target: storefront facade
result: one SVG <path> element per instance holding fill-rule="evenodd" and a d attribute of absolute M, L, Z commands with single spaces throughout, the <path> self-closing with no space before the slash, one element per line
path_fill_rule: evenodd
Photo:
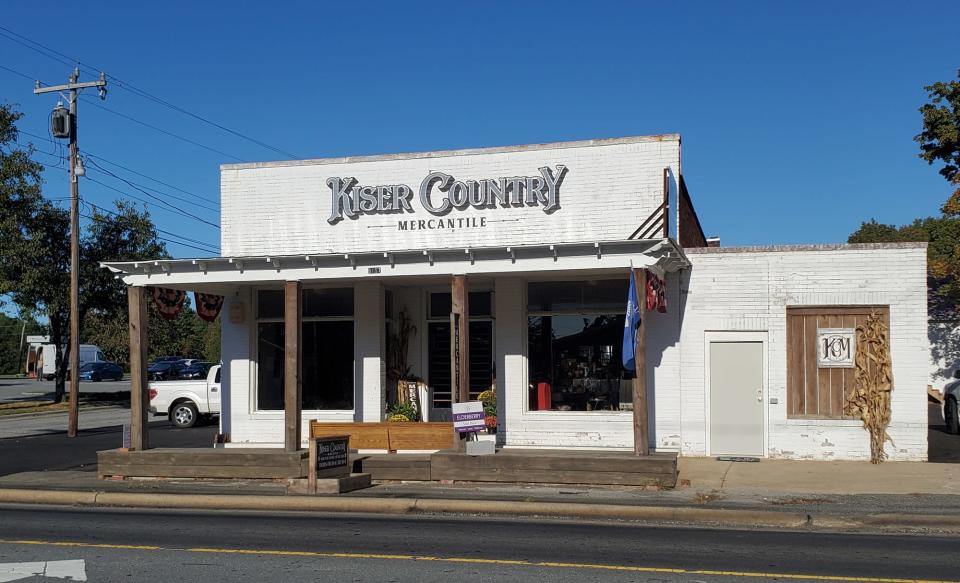
<path fill-rule="evenodd" d="M 430 420 L 449 419 L 451 403 L 492 388 L 497 397 L 497 442 L 503 447 L 634 448 L 633 373 L 621 364 L 625 305 L 632 270 L 640 269 L 664 283 L 665 310 L 644 315 L 649 447 L 689 455 L 737 455 L 821 459 L 864 459 L 870 456 L 867 433 L 841 410 L 851 369 L 821 371 L 806 352 L 818 330 L 848 330 L 866 312 L 880 311 L 888 320 L 895 386 L 888 452 L 892 459 L 926 459 L 925 390 L 929 351 L 926 341 L 925 250 L 921 245 L 708 249 L 682 177 L 678 134 L 514 147 L 222 166 L 222 258 L 108 264 L 130 285 L 170 287 L 224 295 L 222 326 L 223 385 L 221 427 L 232 447 L 277 446 L 285 440 L 286 323 L 292 300 L 299 306 L 302 441 L 308 420 L 382 421 L 396 396 L 396 377 L 422 380 L 422 412 Z M 401 339 L 407 356 L 396 356 Z M 461 368 L 450 364 L 464 354 Z"/>

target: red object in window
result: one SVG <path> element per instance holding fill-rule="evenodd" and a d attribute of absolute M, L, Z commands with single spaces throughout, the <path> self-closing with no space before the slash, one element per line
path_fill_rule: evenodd
<path fill-rule="evenodd" d="M 543 411 L 544 410 L 550 410 L 552 407 L 551 398 L 552 388 L 550 384 L 545 382 L 541 382 L 537 384 L 537 410 Z"/>

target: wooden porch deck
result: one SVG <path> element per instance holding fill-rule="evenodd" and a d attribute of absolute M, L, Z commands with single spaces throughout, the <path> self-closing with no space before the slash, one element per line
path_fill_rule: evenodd
<path fill-rule="evenodd" d="M 370 473 L 373 480 L 437 481 L 444 480 L 479 482 L 549 483 L 560 484 L 654 486 L 673 489 L 677 480 L 677 455 L 672 453 L 655 453 L 643 457 L 627 452 L 515 449 L 499 449 L 495 455 L 471 456 L 459 452 L 447 451 L 424 454 L 354 454 L 352 471 Z"/>
<path fill-rule="evenodd" d="M 98 452 L 98 475 L 102 478 L 113 476 L 128 477 L 257 479 L 298 479 L 307 477 L 309 468 L 308 449 L 289 453 L 280 448 L 162 448 L 137 451 L 111 450 Z"/>
<path fill-rule="evenodd" d="M 675 487 L 677 479 L 677 455 L 670 453 L 657 453 L 646 456 L 636 456 L 628 452 L 583 451 L 527 449 L 500 449 L 495 455 L 473 456 L 453 451 L 418 454 L 351 454 L 352 473 L 370 473 L 374 481 L 442 481 L 538 483 Z M 309 469 L 308 450 L 287 453 L 280 449 L 208 448 L 172 448 L 137 451 L 111 450 L 98 452 L 98 476 L 103 477 L 208 478 L 235 479 L 301 479 L 307 477 Z"/>

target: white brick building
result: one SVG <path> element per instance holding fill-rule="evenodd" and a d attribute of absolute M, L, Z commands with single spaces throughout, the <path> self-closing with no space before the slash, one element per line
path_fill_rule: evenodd
<path fill-rule="evenodd" d="M 631 268 L 645 268 L 665 281 L 666 313 L 645 313 L 649 444 L 654 449 L 692 456 L 733 455 L 806 459 L 868 459 L 869 435 L 842 411 L 853 373 L 843 363 L 820 366 L 815 353 L 820 332 L 843 338 L 872 311 L 888 319 L 893 379 L 890 459 L 926 460 L 926 387 L 930 361 L 927 335 L 925 246 L 917 244 L 708 248 L 681 175 L 679 135 L 656 136 L 458 151 L 232 165 L 222 167 L 222 258 L 109 264 L 130 284 L 224 294 L 222 430 L 233 446 L 273 446 L 289 441 L 290 411 L 284 408 L 285 301 L 301 305 L 302 401 L 300 440 L 306 439 L 306 420 L 382 421 L 397 392 L 388 356 L 405 314 L 415 330 L 409 333 L 404 377 L 422 380 L 422 414 L 431 420 L 448 419 L 460 368 L 451 367 L 451 320 L 457 300 L 455 278 L 469 289 L 468 359 L 470 399 L 489 386 L 497 394 L 496 439 L 504 447 L 633 448 L 635 378 L 621 363 L 625 304 Z"/>

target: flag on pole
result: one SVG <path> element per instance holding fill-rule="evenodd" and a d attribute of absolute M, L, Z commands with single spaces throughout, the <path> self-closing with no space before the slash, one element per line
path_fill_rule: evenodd
<path fill-rule="evenodd" d="M 622 363 L 624 368 L 631 371 L 635 370 L 636 335 L 640 322 L 639 300 L 636 285 L 636 278 L 631 268 L 629 287 L 622 346 Z"/>

